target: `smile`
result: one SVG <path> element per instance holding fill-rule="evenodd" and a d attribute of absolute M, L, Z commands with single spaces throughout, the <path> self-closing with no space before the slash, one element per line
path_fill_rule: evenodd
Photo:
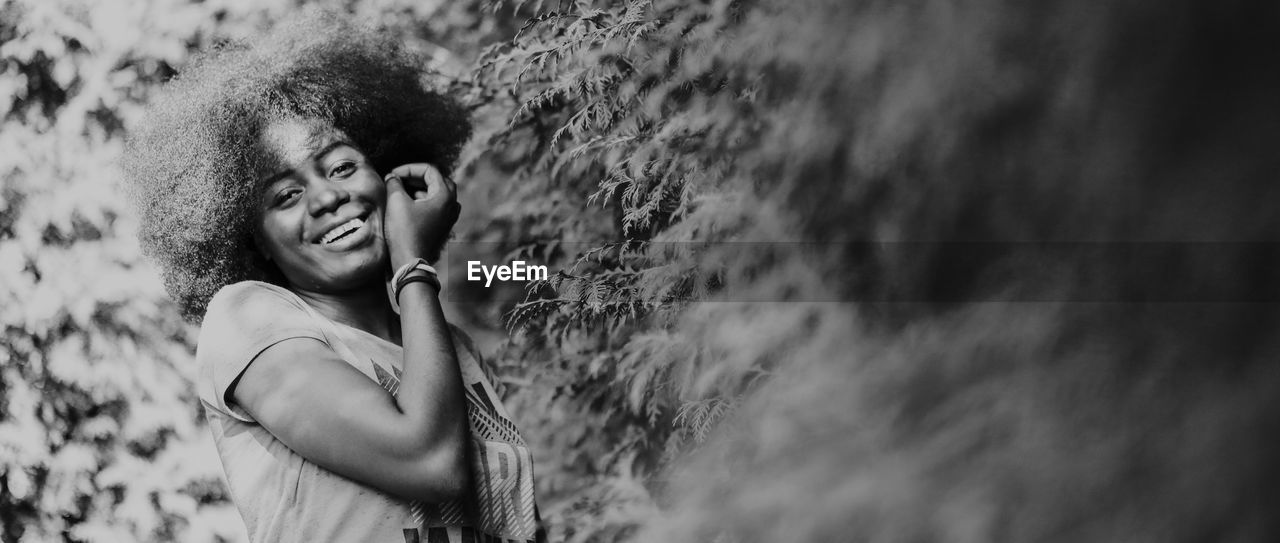
<path fill-rule="evenodd" d="M 330 244 L 345 238 L 357 230 L 366 223 L 362 218 L 354 218 L 336 226 L 330 230 L 321 238 L 320 243 L 325 244 Z"/>

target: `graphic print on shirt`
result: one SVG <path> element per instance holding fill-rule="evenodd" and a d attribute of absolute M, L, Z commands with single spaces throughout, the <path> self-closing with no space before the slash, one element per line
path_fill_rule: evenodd
<path fill-rule="evenodd" d="M 436 504 L 412 503 L 414 520 L 427 528 L 426 543 L 452 543 L 450 534 L 457 533 L 456 541 L 486 541 L 491 540 L 520 542 L 535 541 L 537 537 L 537 522 L 534 498 L 531 454 L 513 423 L 496 406 L 497 398 L 492 398 L 483 384 L 477 381 L 465 387 L 467 412 L 473 446 L 472 477 L 476 491 L 476 509 L 469 516 L 465 505 L 460 499 Z M 398 393 L 402 372 L 394 366 L 390 372 L 370 359 L 380 385 L 394 396 Z M 406 543 L 422 541 L 418 534 L 406 529 Z M 476 534 L 461 525 L 475 527 L 482 533 Z"/>

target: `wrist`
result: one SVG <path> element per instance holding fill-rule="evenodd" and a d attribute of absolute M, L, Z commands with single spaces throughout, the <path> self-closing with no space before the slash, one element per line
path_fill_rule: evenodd
<path fill-rule="evenodd" d="M 397 303 L 406 299 L 406 296 L 413 296 L 409 292 L 419 292 L 431 296 L 438 296 L 440 289 L 439 282 L 433 277 L 429 277 L 425 274 L 413 274 L 406 278 L 401 284 L 397 298 Z"/>
<path fill-rule="evenodd" d="M 427 260 L 418 253 L 409 253 L 397 254 L 393 253 L 390 259 L 390 267 L 393 274 L 405 266 L 410 264 L 420 259 Z"/>
<path fill-rule="evenodd" d="M 420 259 L 426 261 L 427 264 L 433 265 L 440 260 L 441 248 L 433 251 L 429 250 L 425 251 L 398 253 L 391 253 L 390 262 L 390 266 L 393 271 L 398 270 L 404 266 L 414 262 Z"/>
<path fill-rule="evenodd" d="M 399 312 L 399 299 L 402 292 L 407 286 L 417 283 L 427 283 L 437 294 L 441 287 L 436 270 L 423 259 L 416 258 L 398 267 L 390 281 L 392 306 L 395 311 Z"/>

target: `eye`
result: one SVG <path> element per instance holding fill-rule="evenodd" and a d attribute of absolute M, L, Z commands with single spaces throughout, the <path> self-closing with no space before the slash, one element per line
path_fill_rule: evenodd
<path fill-rule="evenodd" d="M 337 177 L 344 178 L 349 176 L 356 171 L 356 165 L 354 161 L 344 160 L 334 165 L 329 174 L 330 177 Z"/>
<path fill-rule="evenodd" d="M 273 197 L 271 201 L 271 207 L 280 207 L 286 205 L 295 200 L 297 196 L 301 194 L 301 190 L 296 187 L 290 187 L 277 192 Z"/>

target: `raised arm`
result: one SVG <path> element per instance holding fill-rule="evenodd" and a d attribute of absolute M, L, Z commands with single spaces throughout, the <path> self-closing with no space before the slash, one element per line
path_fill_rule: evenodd
<path fill-rule="evenodd" d="M 351 479 L 404 498 L 434 502 L 460 497 L 470 485 L 467 458 L 467 426 L 462 379 L 454 346 L 433 284 L 414 282 L 405 287 L 399 297 L 405 367 L 396 398 L 348 364 L 324 343 L 307 337 L 284 340 L 263 350 L 242 374 L 232 391 L 235 402 L 292 450 L 320 466 Z M 416 164 L 399 167 L 388 176 L 385 233 L 393 268 L 422 256 L 434 256 L 457 215 L 453 185 L 427 164 Z M 409 178 L 410 192 L 406 192 L 402 178 Z"/>

